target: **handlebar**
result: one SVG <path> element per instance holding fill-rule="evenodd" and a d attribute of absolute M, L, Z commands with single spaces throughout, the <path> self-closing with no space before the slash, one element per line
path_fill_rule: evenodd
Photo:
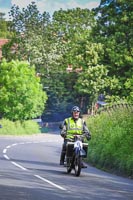
<path fill-rule="evenodd" d="M 67 139 L 72 142 L 73 141 L 79 140 L 82 141 L 84 139 L 85 135 L 78 135 L 77 134 L 73 135 L 74 138 L 73 139 L 71 138 Z"/>

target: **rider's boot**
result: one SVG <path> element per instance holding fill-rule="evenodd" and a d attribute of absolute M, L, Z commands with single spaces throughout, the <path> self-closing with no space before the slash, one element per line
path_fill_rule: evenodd
<path fill-rule="evenodd" d="M 60 165 L 64 165 L 65 153 L 63 152 L 61 152 L 60 163 Z"/>

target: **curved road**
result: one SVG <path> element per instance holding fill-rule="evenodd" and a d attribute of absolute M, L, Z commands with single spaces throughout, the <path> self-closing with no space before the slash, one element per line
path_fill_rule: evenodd
<path fill-rule="evenodd" d="M 88 166 L 87 169 L 83 169 L 80 177 L 75 177 L 74 172 L 70 174 L 66 174 L 66 168 L 59 165 L 59 160 L 61 148 L 63 140 L 58 134 L 42 134 L 31 136 L 16 137 L 8 136 L 0 136 L 0 200 L 53 200 L 58 199 L 71 200 L 69 199 L 76 200 L 82 199 L 87 200 L 133 200 L 133 180 L 128 179 L 106 173 L 99 170 L 95 168 Z"/>

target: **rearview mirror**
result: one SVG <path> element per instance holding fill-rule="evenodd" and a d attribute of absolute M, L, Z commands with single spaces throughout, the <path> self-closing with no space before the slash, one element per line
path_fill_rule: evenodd
<path fill-rule="evenodd" d="M 59 126 L 60 129 L 63 129 L 63 125 L 61 123 Z"/>

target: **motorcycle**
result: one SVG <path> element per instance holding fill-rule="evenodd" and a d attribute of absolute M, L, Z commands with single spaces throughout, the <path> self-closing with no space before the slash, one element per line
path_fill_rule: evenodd
<path fill-rule="evenodd" d="M 77 176 L 80 176 L 81 170 L 81 169 L 86 167 L 88 166 L 83 166 L 83 158 L 86 158 L 87 156 L 88 147 L 88 143 L 84 143 L 83 140 L 83 136 L 78 135 L 74 135 L 74 140 L 71 140 L 71 139 L 67 142 L 66 149 L 66 163 L 67 164 L 63 165 L 67 167 L 67 173 L 71 173 L 72 169 L 73 171 L 74 169 L 76 177 Z"/>

